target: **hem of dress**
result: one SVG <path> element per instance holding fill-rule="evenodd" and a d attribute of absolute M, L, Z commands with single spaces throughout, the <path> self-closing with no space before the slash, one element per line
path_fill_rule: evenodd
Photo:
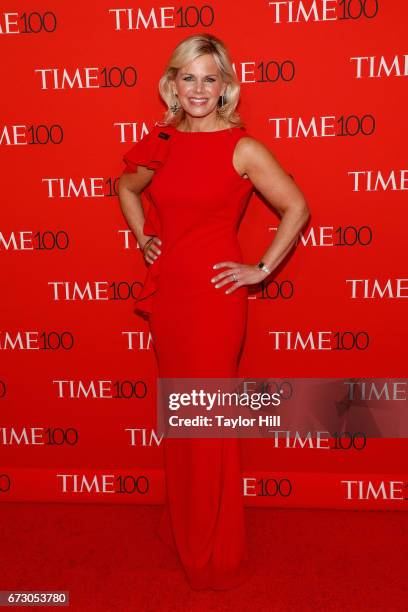
<path fill-rule="evenodd" d="M 229 569 L 217 569 L 211 563 L 203 568 L 199 568 L 183 566 L 190 587 L 194 590 L 226 590 L 235 588 L 240 586 L 250 578 L 253 574 L 253 569 L 248 558 L 244 557 L 237 566 Z"/>

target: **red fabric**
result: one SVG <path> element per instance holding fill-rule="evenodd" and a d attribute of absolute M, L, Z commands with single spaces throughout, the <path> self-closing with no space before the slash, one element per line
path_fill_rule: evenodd
<path fill-rule="evenodd" d="M 153 162 L 158 166 L 147 190 L 151 204 L 145 232 L 158 234 L 162 240 L 161 255 L 150 267 L 138 305 L 148 316 L 161 378 L 237 377 L 238 360 L 246 325 L 248 288 L 244 286 L 229 294 L 225 294 L 226 286 L 216 289 L 210 279 L 218 273 L 213 268 L 214 263 L 229 261 L 242 262 L 242 255 L 237 239 L 238 222 L 253 188 L 250 181 L 239 176 L 232 164 L 233 153 L 237 142 L 247 131 L 241 127 L 213 132 L 181 132 L 170 126 L 164 129 L 156 126 L 154 131 L 125 156 L 128 163 L 151 166 Z M 166 486 L 166 503 L 159 530 L 160 537 L 177 552 L 192 587 L 221 589 L 235 586 L 247 577 L 249 569 L 241 488 L 240 441 L 231 439 L 164 439 Z M 170 137 L 161 139 L 160 132 Z"/>
<path fill-rule="evenodd" d="M 141 165 L 153 170 L 157 170 L 165 161 L 168 151 L 169 139 L 162 138 L 163 134 L 167 135 L 171 128 L 165 127 L 155 124 L 152 131 L 135 144 L 132 147 L 123 157 L 125 168 L 122 174 L 137 172 L 137 166 Z M 151 309 L 151 296 L 156 289 L 160 264 L 156 262 L 153 266 L 149 266 L 142 290 L 137 299 L 137 303 L 136 312 L 149 317 Z M 154 236 L 152 235 L 161 236 L 160 221 L 155 202 L 150 196 L 149 186 L 143 191 L 150 203 L 143 227 L 143 231 L 145 235 Z"/>

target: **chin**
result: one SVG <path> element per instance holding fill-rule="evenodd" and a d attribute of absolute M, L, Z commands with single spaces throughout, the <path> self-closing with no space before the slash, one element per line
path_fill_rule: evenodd
<path fill-rule="evenodd" d="M 205 116 L 209 114 L 213 111 L 215 107 L 213 107 L 207 104 L 201 107 L 198 107 L 193 105 L 189 103 L 187 107 L 187 112 L 192 115 L 192 116 L 197 117 Z"/>

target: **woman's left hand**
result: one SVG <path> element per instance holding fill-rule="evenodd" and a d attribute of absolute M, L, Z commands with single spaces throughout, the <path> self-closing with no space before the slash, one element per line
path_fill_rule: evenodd
<path fill-rule="evenodd" d="M 228 268 L 212 278 L 211 281 L 217 289 L 227 284 L 232 285 L 224 293 L 231 293 L 238 288 L 244 285 L 251 285 L 259 283 L 268 276 L 255 265 L 242 264 L 237 262 L 229 261 L 216 263 L 212 268 L 217 269 L 224 267 Z"/>

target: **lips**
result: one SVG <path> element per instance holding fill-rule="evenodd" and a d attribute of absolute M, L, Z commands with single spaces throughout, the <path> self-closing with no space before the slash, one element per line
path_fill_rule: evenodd
<path fill-rule="evenodd" d="M 206 98 L 189 98 L 189 101 L 194 104 L 204 104 L 206 103 L 208 99 Z"/>

